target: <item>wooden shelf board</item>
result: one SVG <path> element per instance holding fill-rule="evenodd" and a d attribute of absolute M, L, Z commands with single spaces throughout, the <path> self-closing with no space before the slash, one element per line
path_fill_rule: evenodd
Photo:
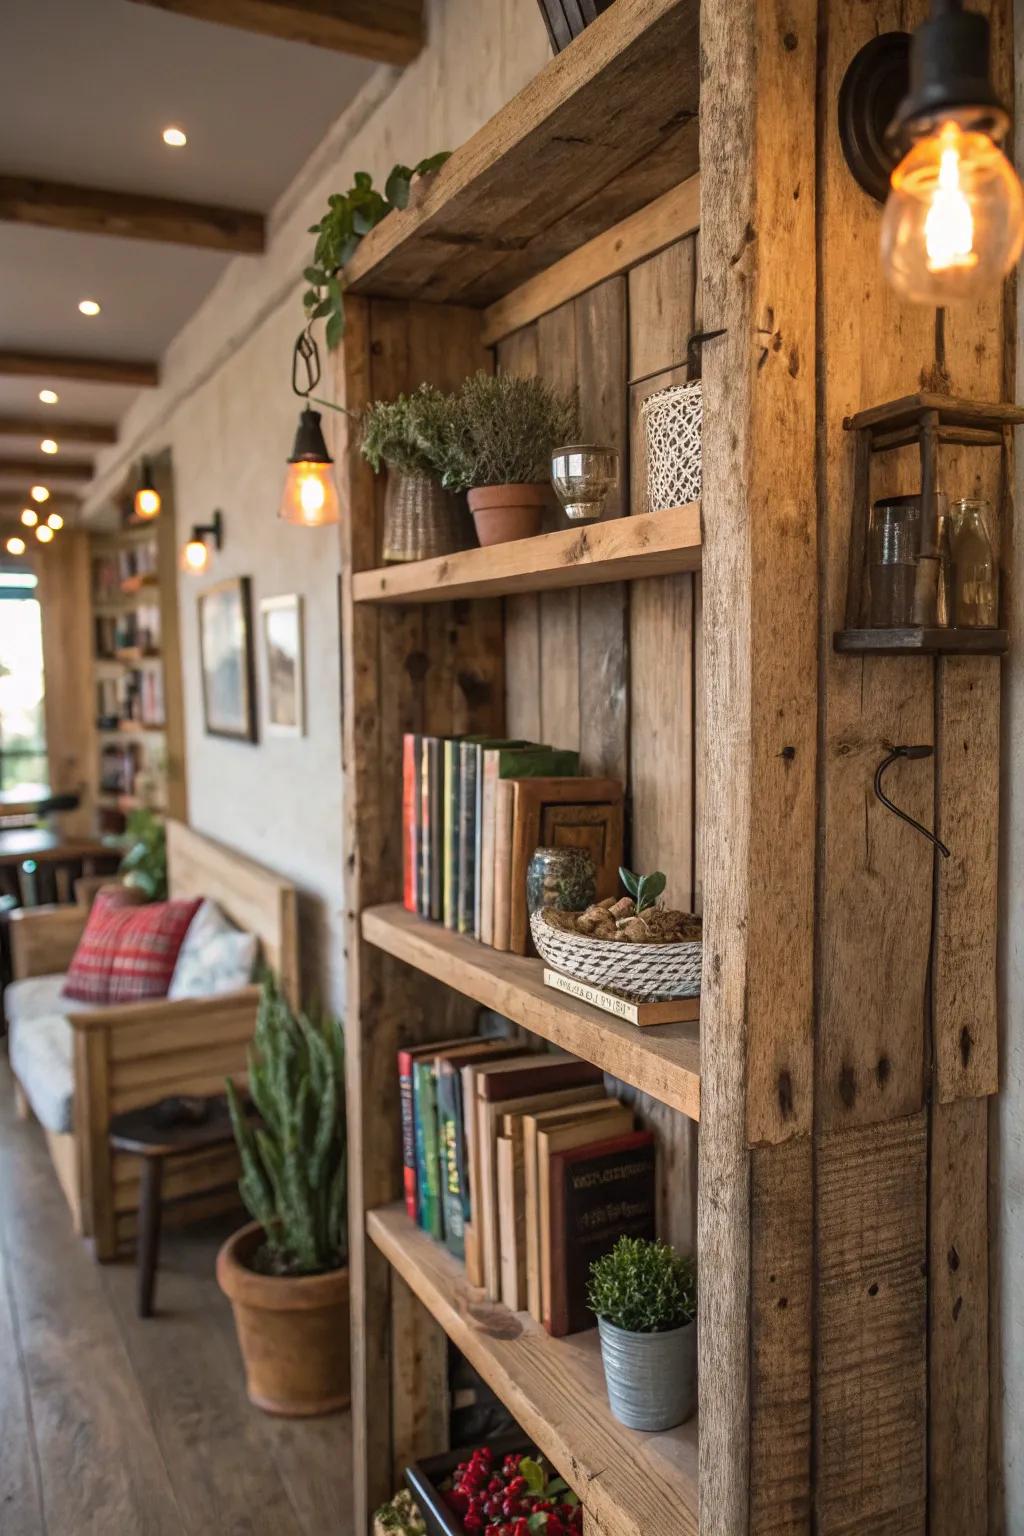
<path fill-rule="evenodd" d="M 1001 655 L 1007 651 L 1009 643 L 1008 631 L 1000 629 L 985 629 L 908 627 L 891 629 L 871 628 L 840 630 L 834 634 L 834 649 L 841 654 L 905 655 L 910 654 L 982 654 Z"/>
<path fill-rule="evenodd" d="M 390 214 L 365 238 L 344 272 L 347 292 L 485 307 L 692 175 L 698 168 L 697 117 L 699 101 L 699 5 L 696 0 L 644 0 L 609 8 L 453 155 L 436 175 L 414 189 L 410 208 Z"/>
<path fill-rule="evenodd" d="M 612 1417 L 608 1404 L 596 1330 L 555 1340 L 526 1313 L 512 1313 L 467 1284 L 464 1266 L 411 1222 L 400 1203 L 367 1213 L 368 1236 L 578 1495 L 600 1530 L 620 1536 L 651 1536 L 654 1532 L 683 1536 L 698 1536 L 697 1418 L 664 1434 L 644 1434 L 626 1429 Z"/>
<path fill-rule="evenodd" d="M 543 962 L 501 952 L 408 912 L 400 903 L 368 908 L 361 914 L 364 940 L 464 994 L 696 1120 L 700 1113 L 699 1030 L 694 1022 L 639 1028 L 543 985 Z"/>
<path fill-rule="evenodd" d="M 353 595 L 356 602 L 429 602 L 547 590 L 698 570 L 701 563 L 700 503 L 691 503 L 657 512 L 581 525 L 527 539 L 462 551 L 451 555 L 364 571 L 353 575 Z"/>

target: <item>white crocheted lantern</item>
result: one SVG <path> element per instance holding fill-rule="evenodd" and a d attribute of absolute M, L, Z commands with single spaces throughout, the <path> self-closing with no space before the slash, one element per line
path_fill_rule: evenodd
<path fill-rule="evenodd" d="M 648 463 L 648 510 L 653 512 L 699 500 L 701 493 L 701 456 L 702 386 L 699 380 L 688 384 L 671 386 L 648 397 L 641 409 L 646 435 Z"/>

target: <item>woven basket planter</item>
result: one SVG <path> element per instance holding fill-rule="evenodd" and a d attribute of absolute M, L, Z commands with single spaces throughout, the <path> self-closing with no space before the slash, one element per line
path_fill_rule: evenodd
<path fill-rule="evenodd" d="M 701 491 L 702 385 L 699 380 L 688 384 L 671 386 L 648 397 L 640 409 L 646 435 L 648 479 L 647 490 L 649 511 L 654 512 L 700 500 Z"/>
<path fill-rule="evenodd" d="M 461 498 L 447 492 L 431 476 L 390 469 L 387 479 L 382 559 L 387 562 L 409 562 L 449 554 L 468 547 L 472 541 L 468 517 Z"/>
<path fill-rule="evenodd" d="M 608 988 L 635 1001 L 655 1002 L 700 995 L 702 973 L 702 943 L 698 941 L 662 944 L 646 944 L 599 939 L 569 933 L 548 924 L 544 909 L 531 916 L 531 931 L 538 953 L 548 965 L 564 974 L 597 987 Z"/>

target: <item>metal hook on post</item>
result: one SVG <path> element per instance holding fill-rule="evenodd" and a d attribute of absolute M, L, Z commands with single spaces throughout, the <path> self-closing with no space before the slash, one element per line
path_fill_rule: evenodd
<path fill-rule="evenodd" d="M 912 760 L 928 758 L 934 754 L 934 748 L 929 745 L 901 745 L 893 748 L 879 764 L 874 774 L 874 792 L 879 801 L 893 814 L 905 822 L 930 841 L 943 857 L 950 858 L 950 849 L 930 830 L 896 805 L 887 797 L 882 788 L 882 779 L 885 772 L 892 763 L 901 758 Z"/>
<path fill-rule="evenodd" d="M 694 332 L 687 338 L 686 351 L 687 379 L 690 383 L 700 380 L 702 376 L 702 349 L 705 342 L 726 334 L 725 328 Z"/>

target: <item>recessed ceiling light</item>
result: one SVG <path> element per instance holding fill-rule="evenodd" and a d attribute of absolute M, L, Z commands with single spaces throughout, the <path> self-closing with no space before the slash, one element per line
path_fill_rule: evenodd
<path fill-rule="evenodd" d="M 41 402 L 48 405 L 53 405 L 58 403 L 59 397 L 56 391 L 48 388 L 45 388 L 39 391 L 38 397 Z"/>
<path fill-rule="evenodd" d="M 37 484 L 30 487 L 30 494 L 32 499 L 36 502 L 41 504 L 48 500 L 51 494 L 49 489 L 45 485 Z"/>
<path fill-rule="evenodd" d="M 78 309 L 83 315 L 92 317 L 100 313 L 101 306 L 96 300 L 90 299 L 82 299 L 78 305 Z"/>
<path fill-rule="evenodd" d="M 58 453 L 59 447 L 57 441 L 51 438 L 44 438 L 39 445 L 41 451 L 46 454 L 52 455 Z"/>
<path fill-rule="evenodd" d="M 46 524 L 42 524 L 37 526 L 35 531 L 37 539 L 43 543 L 47 543 L 53 540 L 55 531 Z"/>
<path fill-rule="evenodd" d="M 38 513 L 32 508 L 24 508 L 20 515 L 20 520 L 23 525 L 27 527 L 34 527 L 38 524 L 39 518 Z"/>
<path fill-rule="evenodd" d="M 169 126 L 164 129 L 162 134 L 163 142 L 171 147 L 184 147 L 187 143 L 187 136 L 181 128 L 176 126 Z"/>
<path fill-rule="evenodd" d="M 48 515 L 46 520 L 49 527 L 55 531 L 64 527 L 64 520 L 61 514 L 53 512 Z"/>
<path fill-rule="evenodd" d="M 6 548 L 8 553 L 15 556 L 24 555 L 26 548 L 25 541 L 20 537 L 15 535 L 8 538 L 6 542 Z"/>

